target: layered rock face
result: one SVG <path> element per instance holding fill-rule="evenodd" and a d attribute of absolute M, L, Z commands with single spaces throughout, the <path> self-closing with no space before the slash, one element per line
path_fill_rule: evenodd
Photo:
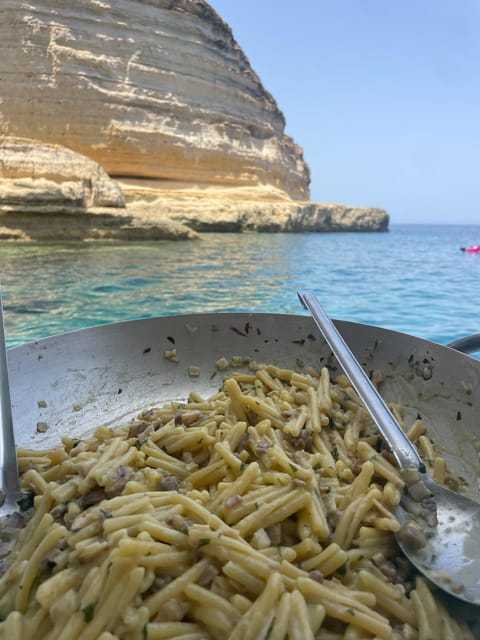
<path fill-rule="evenodd" d="M 3 0 L 0 9 L 0 135 L 32 138 L 64 146 L 90 157 L 104 167 L 111 176 L 133 176 L 185 182 L 246 185 L 270 184 L 283 190 L 295 199 L 308 200 L 309 173 L 300 148 L 284 134 L 284 119 L 273 98 L 263 87 L 225 22 L 202 0 L 78 0 L 62 3 L 55 0 L 33 0 L 27 4 L 18 0 Z"/>
<path fill-rule="evenodd" d="M 5 138 L 0 140 L 0 203 L 4 212 L 25 211 L 25 204 L 27 197 L 30 202 L 28 209 L 33 213 L 71 213 L 85 211 L 92 207 L 125 207 L 125 200 L 119 184 L 110 178 L 104 169 L 93 160 L 65 148 L 41 143 L 27 139 Z"/>
<path fill-rule="evenodd" d="M 30 0 L 3 0 L 0 4 L 0 240 L 192 238 L 202 231 L 298 231 L 387 230 L 389 219 L 386 211 L 309 203 L 309 170 L 300 147 L 285 134 L 285 120 L 273 97 L 264 88 L 226 24 L 204 0 Z"/>
<path fill-rule="evenodd" d="M 50 145 L 26 139 L 6 138 L 0 140 L 0 240 L 39 240 L 132 239 L 181 239 L 199 237 L 194 231 L 180 222 L 171 220 L 162 216 L 145 216 L 142 208 L 127 207 L 120 184 L 111 178 L 99 164 L 87 157 L 60 146 Z"/>

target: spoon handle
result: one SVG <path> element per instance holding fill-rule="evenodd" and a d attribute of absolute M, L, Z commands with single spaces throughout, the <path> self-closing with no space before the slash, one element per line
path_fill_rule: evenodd
<path fill-rule="evenodd" d="M 7 358 L 3 318 L 3 311 L 2 298 L 0 289 L 0 474 L 0 490 L 4 493 L 6 503 L 13 503 L 20 494 L 20 489 L 13 426 L 7 364 Z"/>
<path fill-rule="evenodd" d="M 388 407 L 338 331 L 335 326 L 322 307 L 313 291 L 300 290 L 298 295 L 303 306 L 309 310 L 317 326 L 339 362 L 378 428 L 388 444 L 397 462 L 401 469 L 415 468 L 423 469 L 423 461 L 413 445 L 390 411 Z"/>

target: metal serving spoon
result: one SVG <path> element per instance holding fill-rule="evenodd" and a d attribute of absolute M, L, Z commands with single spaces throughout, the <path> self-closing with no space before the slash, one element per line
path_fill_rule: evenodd
<path fill-rule="evenodd" d="M 407 488 L 407 495 L 398 508 L 396 514 L 402 526 L 396 537 L 400 547 L 415 567 L 441 589 L 453 596 L 469 604 L 480 604 L 480 504 L 464 496 L 451 491 L 434 482 L 425 471 L 425 466 L 416 449 L 394 417 L 371 381 L 320 304 L 313 291 L 299 291 L 298 295 L 304 307 L 310 311 L 315 322 L 390 448 L 399 466 Z"/>
<path fill-rule="evenodd" d="M 0 290 L 0 474 L 0 517 L 7 516 L 19 510 L 17 502 L 24 495 L 20 488 L 16 453 L 14 436 L 8 375 L 6 345 L 4 331 L 2 298 Z"/>

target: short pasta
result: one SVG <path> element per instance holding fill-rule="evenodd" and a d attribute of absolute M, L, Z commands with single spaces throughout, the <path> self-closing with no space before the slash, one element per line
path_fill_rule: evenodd
<path fill-rule="evenodd" d="M 219 392 L 206 399 L 193 392 L 185 401 L 146 410 L 132 422 L 114 429 L 101 425 L 90 438 L 74 439 L 66 436 L 55 450 L 18 450 L 22 487 L 34 495 L 34 513 L 20 534 L 0 582 L 0 638 L 7 640 L 210 640 L 427 640 L 433 628 L 436 640 L 474 639 L 464 622 L 452 619 L 441 597 L 409 566 L 399 551 L 393 534 L 400 526 L 393 514 L 404 485 L 393 459 L 345 375 L 334 376 L 326 367 L 301 373 L 264 364 L 247 373 L 231 372 Z M 419 419 L 403 428 L 428 456 L 427 465 L 440 477 L 445 478 L 445 462 L 436 455 Z"/>

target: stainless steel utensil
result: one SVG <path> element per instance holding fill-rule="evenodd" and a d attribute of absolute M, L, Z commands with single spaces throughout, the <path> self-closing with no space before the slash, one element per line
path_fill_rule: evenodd
<path fill-rule="evenodd" d="M 215 367 L 217 359 L 239 356 L 247 361 L 251 359 L 301 371 L 327 363 L 333 368 L 337 365 L 325 340 L 321 338 L 310 314 L 242 313 L 194 314 L 146 318 L 86 328 L 57 335 L 8 349 L 8 366 L 16 446 L 37 449 L 56 447 L 63 436 L 85 437 L 101 424 L 119 425 L 145 409 L 173 401 L 184 401 L 192 390 L 206 398 L 217 392 L 224 374 Z M 419 414 L 433 440 L 454 474 L 465 478 L 472 496 L 479 500 L 478 472 L 479 458 L 474 444 L 480 442 L 480 394 L 472 392 L 480 387 L 480 361 L 448 347 L 410 335 L 376 326 L 337 320 L 336 325 L 357 358 L 368 371 L 380 370 L 383 374 L 382 395 L 385 399 L 403 405 L 405 422 L 413 422 Z M 475 609 L 467 618 L 477 619 L 478 608 L 452 598 L 448 609 L 456 616 L 465 620 L 465 609 Z M 176 349 L 178 363 L 165 358 L 165 351 Z M 189 365 L 199 366 L 199 375 L 194 377 L 189 374 Z M 247 363 L 242 369 L 249 372 Z"/>
<path fill-rule="evenodd" d="M 2 297 L 0 289 L 0 470 L 1 474 L 0 497 L 0 517 L 6 516 L 18 510 L 17 500 L 22 496 L 19 483 L 18 471 L 14 436 L 9 383 L 6 348 L 4 330 Z"/>
<path fill-rule="evenodd" d="M 312 291 L 298 291 L 300 301 L 310 311 L 317 326 L 387 442 L 405 478 L 410 496 L 408 511 L 405 505 L 398 507 L 398 516 L 403 528 L 397 535 L 397 541 L 405 554 L 420 572 L 424 574 L 436 585 L 450 594 L 470 604 L 480 604 L 480 504 L 462 495 L 449 490 L 437 484 L 425 472 L 425 467 L 419 455 L 358 361 L 353 354 Z M 432 504 L 436 511 L 431 511 Z"/>

